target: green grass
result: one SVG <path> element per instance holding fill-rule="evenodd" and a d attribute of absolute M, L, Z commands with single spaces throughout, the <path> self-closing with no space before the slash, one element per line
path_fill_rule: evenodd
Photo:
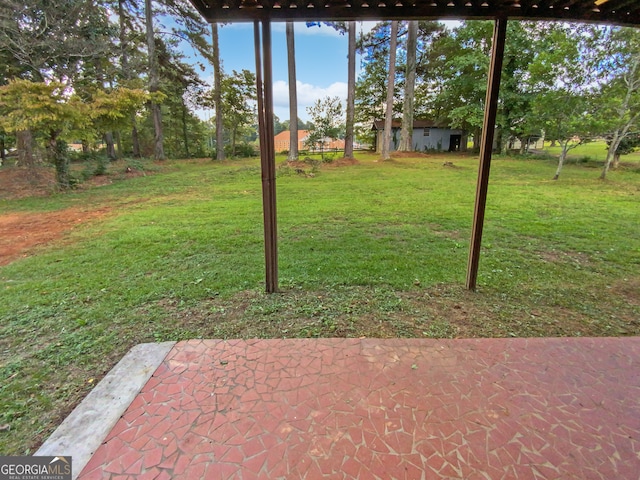
<path fill-rule="evenodd" d="M 289 168 L 278 169 L 278 217 L 281 294 L 264 295 L 260 169 L 256 159 L 218 163 L 189 161 L 172 162 L 152 175 L 52 197 L 0 201 L 0 212 L 44 212 L 74 207 L 111 209 L 107 216 L 74 229 L 66 237 L 0 269 L 0 427 L 0 453 L 29 454 L 127 350 L 137 343 L 192 338 L 244 338 L 344 336 L 447 338 L 476 336 L 637 335 L 640 331 L 640 223 L 638 219 L 640 173 L 632 168 L 614 171 L 605 183 L 597 179 L 599 172 L 580 164 L 567 164 L 559 181 L 552 181 L 555 160 L 497 158 L 493 163 L 477 294 L 463 290 L 477 171 L 477 159 L 449 155 L 379 161 L 372 155 L 360 155 L 358 165 L 338 167 L 326 166 L 300 174 Z"/>
<path fill-rule="evenodd" d="M 579 146 L 569 151 L 569 159 L 589 159 L 595 162 L 604 162 L 607 154 L 607 146 L 604 140 L 597 141 L 586 143 Z M 640 163 L 640 150 L 627 155 L 622 156 L 620 161 L 630 163 Z M 545 150 L 548 154 L 558 156 L 561 152 L 561 146 L 550 147 L 550 142 L 545 142 Z"/>

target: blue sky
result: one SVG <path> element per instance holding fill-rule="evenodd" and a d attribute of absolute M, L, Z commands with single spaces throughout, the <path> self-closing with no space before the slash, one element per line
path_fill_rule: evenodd
<path fill-rule="evenodd" d="M 320 27 L 308 27 L 302 22 L 296 22 L 294 27 L 295 35 L 298 108 L 298 116 L 304 120 L 308 119 L 306 107 L 312 105 L 315 100 L 328 96 L 339 96 L 345 106 L 347 90 L 347 35 L 341 35 L 333 29 L 324 25 Z M 237 23 L 219 26 L 220 53 L 224 71 L 230 74 L 232 70 L 248 69 L 255 72 L 253 23 Z M 272 23 L 272 34 L 274 101 L 274 111 L 281 121 L 289 118 L 288 95 L 288 78 L 285 29 L 285 23 Z M 358 23 L 358 35 L 362 29 L 371 28 L 372 22 L 364 22 L 362 27 Z M 207 82 L 212 83 L 211 68 L 204 76 Z M 359 59 L 356 64 L 357 70 L 359 66 Z"/>

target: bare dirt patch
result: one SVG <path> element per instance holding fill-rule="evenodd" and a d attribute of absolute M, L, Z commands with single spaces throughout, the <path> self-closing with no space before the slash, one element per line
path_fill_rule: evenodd
<path fill-rule="evenodd" d="M 0 266 L 8 264 L 20 257 L 25 257 L 37 247 L 48 244 L 62 237 L 78 225 L 94 219 L 103 217 L 111 211 L 110 207 L 103 207 L 99 209 L 88 211 L 76 208 L 71 208 L 53 212 L 27 213 L 15 213 L 0 215 L 0 229 L 3 233 L 0 239 Z"/>
<path fill-rule="evenodd" d="M 354 158 L 339 158 L 328 161 L 324 161 L 317 159 L 310 159 L 308 156 L 307 159 L 294 161 L 287 161 L 280 164 L 280 168 L 286 168 L 286 167 L 298 169 L 305 169 L 310 167 L 331 168 L 343 167 L 357 165 L 361 162 Z"/>
<path fill-rule="evenodd" d="M 583 266 L 591 264 L 591 260 L 587 254 L 580 252 L 567 252 L 552 250 L 548 251 L 542 251 L 538 252 L 539 257 L 548 263 L 574 263 Z"/>
<path fill-rule="evenodd" d="M 430 155 L 426 153 L 417 152 L 411 151 L 413 152 L 395 151 L 390 154 L 391 158 L 433 158 L 433 155 Z"/>
<path fill-rule="evenodd" d="M 354 158 L 337 158 L 339 159 L 334 159 L 333 161 L 326 163 L 323 164 L 323 166 L 328 167 L 342 167 L 347 166 L 358 165 L 359 161 Z"/>
<path fill-rule="evenodd" d="M 619 295 L 624 298 L 625 301 L 633 305 L 640 306 L 640 277 L 632 278 L 617 282 L 612 286 L 612 290 L 615 294 Z"/>
<path fill-rule="evenodd" d="M 50 194 L 55 188 L 55 173 L 53 169 L 46 166 L 36 165 L 29 167 L 16 167 L 6 166 L 0 169 L 0 199 L 16 199 L 37 196 L 45 196 Z"/>
<path fill-rule="evenodd" d="M 54 168 L 50 165 L 38 163 L 31 166 L 16 166 L 9 164 L 0 168 L 0 200 L 6 200 L 47 196 L 57 191 Z M 167 166 L 159 162 L 154 162 L 151 168 L 143 169 L 128 165 L 123 159 L 110 163 L 107 175 L 94 175 L 84 179 L 88 164 L 76 163 L 71 164 L 72 175 L 76 182 L 74 189 L 83 190 L 102 186 L 137 177 L 151 175 L 162 169 L 166 170 Z"/>

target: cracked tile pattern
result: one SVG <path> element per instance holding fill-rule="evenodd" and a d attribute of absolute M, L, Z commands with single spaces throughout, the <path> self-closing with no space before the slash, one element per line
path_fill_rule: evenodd
<path fill-rule="evenodd" d="M 81 479 L 330 479 L 640 479 L 640 338 L 553 338 L 549 339 L 459 339 L 455 340 L 375 339 L 197 340 L 177 343 L 79 475 Z"/>

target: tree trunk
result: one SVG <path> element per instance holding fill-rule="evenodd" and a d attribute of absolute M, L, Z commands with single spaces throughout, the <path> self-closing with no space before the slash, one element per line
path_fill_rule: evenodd
<path fill-rule="evenodd" d="M 618 122 L 626 118 L 623 124 L 619 124 L 614 133 L 607 155 L 600 179 L 604 180 L 614 160 L 617 151 L 623 139 L 627 137 L 631 128 L 640 117 L 640 112 L 636 112 L 637 108 L 634 108 L 635 103 L 634 99 L 640 89 L 640 79 L 636 73 L 640 67 L 640 55 L 634 55 L 631 61 L 629 69 L 624 79 L 627 87 L 625 97 L 621 105 L 617 110 L 619 115 Z"/>
<path fill-rule="evenodd" d="M 356 22 L 351 20 L 348 24 L 348 86 L 346 112 L 346 124 L 344 158 L 353 158 L 354 131 L 355 115 L 355 75 L 356 53 Z"/>
<path fill-rule="evenodd" d="M 187 108 L 183 101 L 182 106 L 182 127 L 183 139 L 185 151 L 185 158 L 190 158 L 189 145 L 188 133 L 187 122 Z"/>
<path fill-rule="evenodd" d="M 155 49 L 155 37 L 153 23 L 152 0 L 145 0 L 146 39 L 147 43 L 149 62 L 149 93 L 156 93 L 159 89 L 159 76 L 158 61 Z M 160 106 L 153 100 L 150 101 L 150 106 L 154 127 L 154 156 L 155 160 L 166 160 L 163 145 L 163 132 L 161 112 Z"/>
<path fill-rule="evenodd" d="M 477 154 L 480 150 L 480 143 L 482 132 L 481 128 L 477 128 L 474 133 L 473 138 L 473 152 Z"/>
<path fill-rule="evenodd" d="M 237 127 L 234 127 L 232 131 L 231 146 L 231 156 L 234 157 L 235 157 L 236 153 L 236 139 Z"/>
<path fill-rule="evenodd" d="M 218 27 L 217 23 L 212 23 L 211 28 L 213 59 L 212 58 L 214 73 L 214 90 L 213 92 L 214 100 L 216 132 L 216 160 L 223 161 L 224 159 L 223 117 L 222 112 L 222 88 L 221 84 L 222 76 L 222 70 L 220 60 L 219 44 Z"/>
<path fill-rule="evenodd" d="M 132 139 L 132 154 L 133 158 L 141 158 L 141 151 L 139 138 L 137 126 L 137 120 L 134 112 L 131 117 L 132 117 L 131 124 L 132 122 L 132 133 L 131 131 Z"/>
<path fill-rule="evenodd" d="M 390 52 L 389 55 L 389 70 L 387 84 L 387 95 L 386 104 L 385 121 L 382 150 L 382 160 L 390 160 L 390 146 L 392 135 L 393 103 L 394 96 L 395 74 L 395 68 L 397 41 L 398 22 L 392 20 L 391 25 Z"/>
<path fill-rule="evenodd" d="M 615 170 L 616 169 L 619 167 L 620 158 L 621 154 L 616 152 L 614 156 L 614 157 L 611 168 Z"/>
<path fill-rule="evenodd" d="M 502 128 L 498 127 L 495 131 L 495 148 L 492 148 L 494 152 L 501 154 L 503 151 L 503 132 Z"/>
<path fill-rule="evenodd" d="M 286 22 L 286 38 L 287 46 L 288 68 L 289 96 L 289 104 L 290 116 L 289 120 L 290 126 L 290 144 L 289 148 L 288 161 L 297 161 L 299 156 L 298 147 L 297 96 L 296 61 L 295 60 L 294 22 Z"/>
<path fill-rule="evenodd" d="M 569 141 L 563 142 L 565 143 L 560 142 L 562 148 L 558 163 L 557 169 L 553 178 L 553 180 L 558 180 L 560 174 L 562 170 L 564 163 L 566 159 L 568 148 L 567 150 L 568 142 Z"/>
<path fill-rule="evenodd" d="M 0 135 L 0 166 L 5 164 L 6 160 L 5 143 L 4 135 Z"/>
<path fill-rule="evenodd" d="M 123 156 L 123 151 L 121 137 L 120 131 L 116 131 L 115 133 L 114 131 L 114 135 L 116 146 L 116 154 L 117 158 L 122 158 Z"/>
<path fill-rule="evenodd" d="M 417 43 L 418 21 L 408 21 L 407 51 L 406 56 L 406 76 L 403 109 L 403 115 L 400 142 L 398 150 L 401 151 L 410 152 L 414 150 L 413 145 L 413 123 L 414 97 L 416 73 L 416 57 Z"/>
<path fill-rule="evenodd" d="M 165 160 L 166 156 L 164 152 L 163 143 L 163 134 L 162 123 L 161 110 L 159 105 L 155 102 L 151 102 L 151 111 L 153 120 L 154 128 L 154 160 Z"/>
<path fill-rule="evenodd" d="M 62 190 L 66 190 L 70 188 L 69 162 L 66 144 L 57 141 L 57 132 L 50 132 L 47 148 L 50 160 L 54 164 L 56 172 L 56 179 L 57 187 Z"/>
<path fill-rule="evenodd" d="M 123 77 L 127 80 L 131 80 L 132 75 L 129 69 L 129 62 L 128 62 L 126 25 L 124 17 L 124 0 L 118 0 L 118 10 L 120 27 L 121 64 Z M 136 114 L 132 112 L 131 117 L 132 154 L 134 158 L 140 158 L 141 156 L 140 146 L 138 134 Z M 119 142 L 118 147 L 120 156 L 122 156 L 121 146 Z"/>
<path fill-rule="evenodd" d="M 615 132 L 607 153 L 602 172 L 601 171 L 600 179 L 604 180 L 610 168 L 614 158 L 616 152 L 618 148 L 622 138 L 621 138 L 619 130 L 616 130 Z"/>
<path fill-rule="evenodd" d="M 16 132 L 16 139 L 18 154 L 18 165 L 23 166 L 33 166 L 35 162 L 33 151 L 33 138 L 31 130 L 24 130 Z"/>
<path fill-rule="evenodd" d="M 113 134 L 112 132 L 107 132 L 104 136 L 105 146 L 106 144 L 106 150 L 107 156 L 110 161 L 115 161 L 117 158 L 116 154 L 115 149 Z"/>

